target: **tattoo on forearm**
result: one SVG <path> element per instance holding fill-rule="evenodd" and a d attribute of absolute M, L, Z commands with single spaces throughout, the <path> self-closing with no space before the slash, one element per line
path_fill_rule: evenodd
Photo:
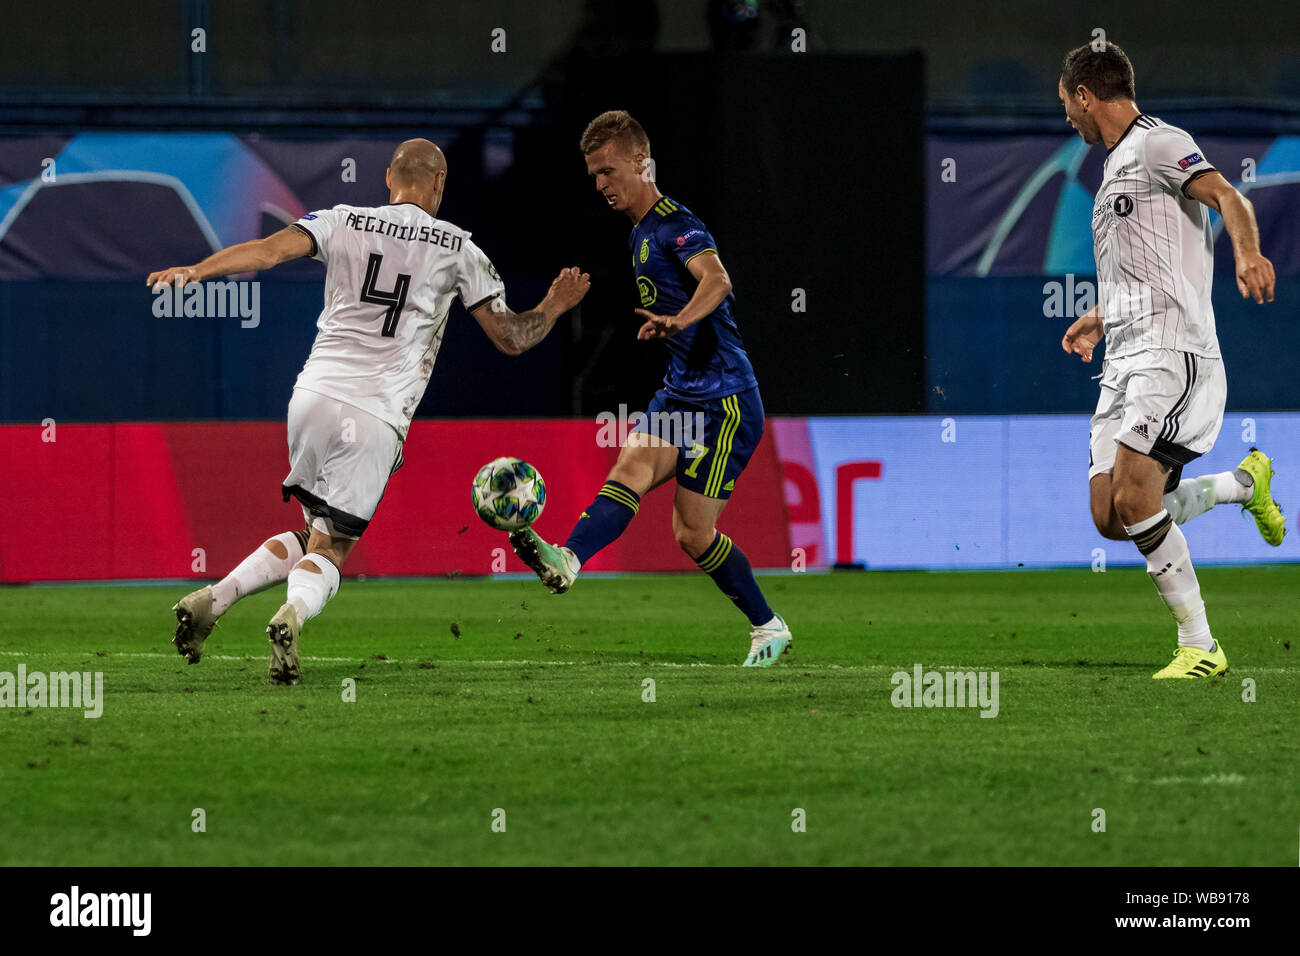
<path fill-rule="evenodd" d="M 504 318 L 506 339 L 512 347 L 523 350 L 529 349 L 539 343 L 550 330 L 552 323 L 542 311 L 537 309 Z"/>

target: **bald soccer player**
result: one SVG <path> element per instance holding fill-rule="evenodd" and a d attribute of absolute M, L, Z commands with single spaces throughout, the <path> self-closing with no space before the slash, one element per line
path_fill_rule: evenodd
<path fill-rule="evenodd" d="M 298 641 L 302 627 L 338 592 L 342 565 L 374 514 L 388 482 L 402 462 L 402 446 L 433 369 L 453 296 L 457 296 L 500 351 L 517 356 L 543 340 L 558 318 L 585 297 L 591 279 L 574 267 L 562 270 L 537 308 L 518 315 L 506 307 L 503 282 L 486 255 L 471 241 L 469 232 L 436 217 L 445 187 L 446 161 L 440 149 L 426 139 L 412 139 L 398 145 L 385 172 L 390 204 L 377 207 L 339 206 L 311 213 L 272 236 L 231 246 L 192 266 L 166 268 L 148 275 L 149 286 L 198 282 L 214 277 L 265 269 L 306 255 L 326 263 L 325 305 L 318 319 L 318 335 L 293 389 L 288 408 L 289 473 L 282 483 L 283 500 L 299 500 L 307 527 L 272 536 L 218 583 L 187 594 L 173 608 L 178 622 L 172 643 L 191 664 L 201 660 L 204 642 L 223 614 L 240 599 L 288 578 L 286 601 L 268 623 L 271 683 L 292 685 L 300 681 Z"/>

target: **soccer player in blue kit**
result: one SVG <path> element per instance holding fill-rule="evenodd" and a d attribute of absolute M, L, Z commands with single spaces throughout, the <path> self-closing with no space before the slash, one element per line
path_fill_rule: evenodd
<path fill-rule="evenodd" d="M 768 667 L 792 644 L 791 630 L 764 600 L 746 555 L 715 525 L 739 477 L 763 435 L 764 413 L 756 381 L 733 315 L 732 285 L 708 229 L 688 209 L 661 193 L 649 172 L 650 145 L 643 127 L 626 111 L 608 111 L 592 120 L 579 142 L 596 186 L 612 209 L 626 213 L 635 223 L 629 243 L 641 299 L 639 340 L 665 340 L 670 355 L 663 387 L 626 442 L 602 489 L 582 514 L 563 547 L 550 545 L 529 528 L 509 535 L 514 550 L 554 594 L 570 589 L 582 564 L 619 537 L 637 513 L 642 495 L 675 477 L 673 532 L 679 545 L 751 621 L 750 648 L 743 666 Z M 659 426 L 666 421 L 674 423 L 674 440 L 667 440 Z"/>

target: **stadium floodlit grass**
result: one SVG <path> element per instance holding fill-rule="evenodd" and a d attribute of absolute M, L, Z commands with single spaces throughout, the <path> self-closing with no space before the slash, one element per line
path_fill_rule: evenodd
<path fill-rule="evenodd" d="M 1300 807 L 1300 651 L 1300 566 L 1198 569 L 1213 622 L 1230 658 L 1230 673 L 1212 681 L 1151 681 L 1173 652 L 1172 624 L 1142 570 L 975 573 L 845 573 L 764 577 L 762 585 L 795 630 L 795 651 L 771 669 L 741 669 L 747 638 L 743 622 L 702 575 L 588 579 L 560 598 L 525 580 L 350 581 L 303 636 L 304 685 L 268 687 L 263 626 L 281 600 L 279 588 L 241 602 L 213 634 L 203 663 L 187 667 L 170 646 L 171 607 L 183 586 L 13 587 L 0 590 L 0 671 L 104 671 L 104 716 L 59 709 L 0 710 L 4 865 L 578 864 L 1295 865 Z M 891 674 L 923 667 L 999 672 L 999 714 L 987 720 L 974 708 L 901 709 L 891 705 Z M 346 678 L 356 679 L 356 702 L 342 700 Z M 791 829 L 796 807 L 806 812 L 806 832 Z M 1243 678 L 1255 681 L 1255 702 L 1243 702 Z M 1094 809 L 1105 810 L 1106 832 L 1093 832 Z M 206 832 L 192 831 L 194 809 L 205 811 Z M 505 810 L 505 833 L 491 829 L 495 809 Z M 655 702 L 643 702 L 645 678 L 655 680 Z"/>

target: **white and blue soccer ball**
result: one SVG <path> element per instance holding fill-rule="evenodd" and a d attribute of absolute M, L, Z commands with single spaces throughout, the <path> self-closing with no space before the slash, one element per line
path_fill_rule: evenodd
<path fill-rule="evenodd" d="M 527 462 L 511 457 L 501 457 L 482 467 L 475 477 L 472 489 L 473 505 L 480 518 L 494 529 L 510 532 L 521 530 L 536 521 L 543 509 L 546 497 L 546 487 L 540 473 Z"/>

